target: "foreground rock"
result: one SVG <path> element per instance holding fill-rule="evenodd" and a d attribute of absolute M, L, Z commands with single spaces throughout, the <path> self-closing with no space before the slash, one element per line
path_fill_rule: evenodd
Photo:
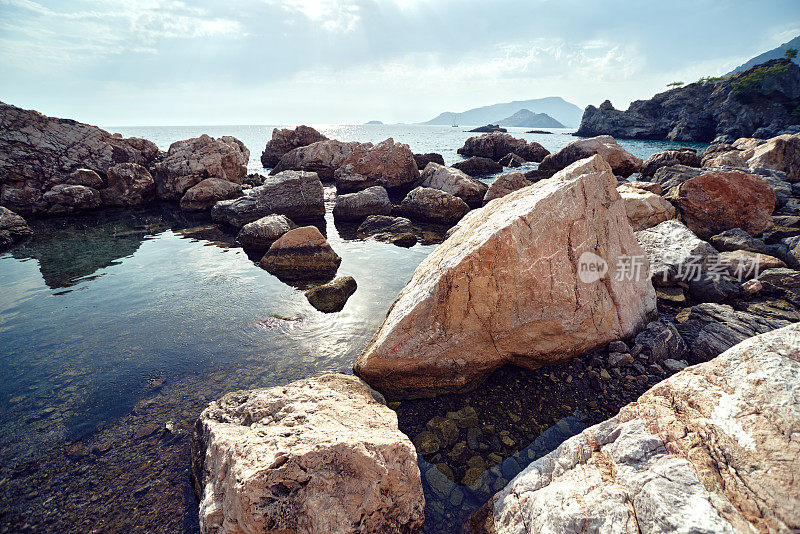
<path fill-rule="evenodd" d="M 613 137 L 606 135 L 574 141 L 556 153 L 548 155 L 539 165 L 539 170 L 551 170 L 558 171 L 577 161 L 598 154 L 611 166 L 614 174 L 618 176 L 627 177 L 641 169 L 643 163 L 641 159 L 634 156 L 619 145 Z"/>
<path fill-rule="evenodd" d="M 355 371 L 376 387 L 398 396 L 419 397 L 470 387 L 497 367 L 509 362 L 532 368 L 563 361 L 609 341 L 632 335 L 646 324 L 655 307 L 655 293 L 647 276 L 621 281 L 608 273 L 601 279 L 585 276 L 586 283 L 578 279 L 578 270 L 594 258 L 583 253 L 598 254 L 613 267 L 621 256 L 643 255 L 627 220 L 611 169 L 601 157 L 595 157 L 576 163 L 553 178 L 498 199 L 463 218 L 454 234 L 423 260 L 389 312 L 386 320 L 356 363 Z"/>
<path fill-rule="evenodd" d="M 466 172 L 453 167 L 447 167 L 434 163 L 429 163 L 421 174 L 420 181 L 421 186 L 440 190 L 451 194 L 460 198 L 470 206 L 475 207 L 481 206 L 488 187 L 486 184 L 472 178 Z"/>
<path fill-rule="evenodd" d="M 341 262 L 341 258 L 332 249 L 325 238 L 315 226 L 306 226 L 290 230 L 272 244 L 259 263 L 261 267 L 283 280 L 312 280 L 329 279 L 334 276 Z"/>
<path fill-rule="evenodd" d="M 245 249 L 260 250 L 267 250 L 273 242 L 292 229 L 297 227 L 294 223 L 284 215 L 273 214 L 261 218 L 253 222 L 244 225 L 237 236 L 237 240 Z"/>
<path fill-rule="evenodd" d="M 32 231 L 24 219 L 12 211 L 4 207 L 0 206 L 0 251 L 5 249 L 33 235 Z"/>
<path fill-rule="evenodd" d="M 396 414 L 373 398 L 369 387 L 355 377 L 338 374 L 327 374 L 272 388 L 229 393 L 206 408 L 196 423 L 192 447 L 192 477 L 199 504 L 200 529 L 203 533 L 242 532 L 417 532 L 424 519 L 424 499 L 415 450 L 409 439 L 398 430 Z"/>
<path fill-rule="evenodd" d="M 503 197 L 510 193 L 533 184 L 526 178 L 524 174 L 520 173 L 510 173 L 504 175 L 498 176 L 489 187 L 484 198 L 484 204 L 492 200 Z"/>
<path fill-rule="evenodd" d="M 64 213 L 64 209 L 58 208 L 54 210 L 51 202 L 42 197 L 59 184 L 86 187 L 93 191 L 79 190 L 83 198 L 99 198 L 99 191 L 103 186 L 102 178 L 112 166 L 122 163 L 135 163 L 147 168 L 158 154 L 156 145 L 143 139 L 118 137 L 99 128 L 71 120 L 47 117 L 35 111 L 25 110 L 0 102 L 0 204 L 22 214 Z M 76 202 L 68 201 L 70 209 L 92 209 L 97 207 L 94 201 Z M 49 198 L 58 201 L 65 199 L 65 194 L 57 191 Z M 66 194 L 73 198 L 77 195 Z"/>
<path fill-rule="evenodd" d="M 445 224 L 453 224 L 459 221 L 469 210 L 469 206 L 461 199 L 449 193 L 436 189 L 420 186 L 412 190 L 403 200 L 400 207 L 400 211 L 409 218 Z"/>
<path fill-rule="evenodd" d="M 652 177 L 659 168 L 677 165 L 684 165 L 690 167 L 700 167 L 701 161 L 695 150 L 688 148 L 682 149 L 670 149 L 653 155 L 645 161 L 641 169 L 640 174 L 644 177 Z"/>
<path fill-rule="evenodd" d="M 180 204 L 181 209 L 188 211 L 202 211 L 210 209 L 219 201 L 240 197 L 242 194 L 242 185 L 217 178 L 209 178 L 202 181 L 189 189 L 181 199 Z"/>
<path fill-rule="evenodd" d="M 370 148 L 355 151 L 341 163 L 334 173 L 337 188 L 337 192 L 344 193 L 358 191 L 375 186 L 381 186 L 387 189 L 393 189 L 411 186 L 419 177 L 419 173 L 414 156 L 407 144 L 396 143 L 390 138 Z"/>
<path fill-rule="evenodd" d="M 310 126 L 302 125 L 297 127 L 293 130 L 289 129 L 273 129 L 271 140 L 267 142 L 266 146 L 261 156 L 261 161 L 263 166 L 268 168 L 276 166 L 283 155 L 297 148 L 305 146 L 321 141 L 329 139 Z"/>
<path fill-rule="evenodd" d="M 510 153 L 515 153 L 526 161 L 539 162 L 550 153 L 541 145 L 533 141 L 527 142 L 523 139 L 517 139 L 506 133 L 495 132 L 469 138 L 457 152 L 463 156 L 468 157 L 475 156 L 487 158 L 498 161 Z"/>
<path fill-rule="evenodd" d="M 626 184 L 622 184 L 616 188 L 624 202 L 628 219 L 634 231 L 637 231 L 652 227 L 664 221 L 675 218 L 676 211 L 674 207 L 669 201 L 658 195 L 648 191 L 636 188 Z"/>
<path fill-rule="evenodd" d="M 459 170 L 470 176 L 483 176 L 502 172 L 503 166 L 499 163 L 491 159 L 483 157 L 473 156 L 463 161 L 455 163 L 452 168 Z"/>
<path fill-rule="evenodd" d="M 217 202 L 212 209 L 211 216 L 213 220 L 239 227 L 271 214 L 282 214 L 293 220 L 302 221 L 321 219 L 325 215 L 324 198 L 324 190 L 321 182 L 315 173 L 298 171 L 285 171 L 276 175 L 265 178 L 263 185 L 247 190 L 244 196 L 234 199 Z"/>
<path fill-rule="evenodd" d="M 694 233 L 678 220 L 669 220 L 647 229 L 636 232 L 636 238 L 646 255 L 650 268 L 653 284 L 667 286 L 680 282 L 688 281 L 707 269 L 707 264 L 715 259 L 719 253 L 710 244 L 698 238 Z"/>
<path fill-rule="evenodd" d="M 156 189 L 159 198 L 167 200 L 179 200 L 188 189 L 208 178 L 214 178 L 239 184 L 243 181 L 247 173 L 247 165 L 249 158 L 249 151 L 242 142 L 232 136 L 223 136 L 219 140 L 205 134 L 199 137 L 175 142 L 171 144 L 165 158 L 154 165 Z"/>
<path fill-rule="evenodd" d="M 336 140 L 329 140 L 318 142 L 292 150 L 283 156 L 271 171 L 272 175 L 288 170 L 304 171 L 317 173 L 320 179 L 324 181 L 331 181 L 334 177 L 334 173 L 353 152 L 370 148 L 372 143 L 363 144 L 356 142 L 343 142 Z"/>
<path fill-rule="evenodd" d="M 336 197 L 333 214 L 336 219 L 346 221 L 360 221 L 371 215 L 389 215 L 391 212 L 391 203 L 387 193 L 386 189 L 380 186 L 374 186 L 355 193 L 340 195 Z"/>
<path fill-rule="evenodd" d="M 310 304 L 320 311 L 327 313 L 331 313 L 341 311 L 349 298 L 357 290 L 357 284 L 354 278 L 350 276 L 337 278 L 329 283 L 318 286 L 305 292 L 305 295 Z"/>
<path fill-rule="evenodd" d="M 794 325 L 742 342 L 710 362 L 683 370 L 650 389 L 635 402 L 623 408 L 617 416 L 567 440 L 556 450 L 531 464 L 471 519 L 474 533 L 560 532 L 787 532 L 800 530 L 800 482 L 795 475 L 800 469 L 800 446 L 793 434 L 800 424 L 800 404 L 796 392 L 797 377 L 800 372 L 800 326 Z"/>
<path fill-rule="evenodd" d="M 359 238 L 373 237 L 381 241 L 386 241 L 399 246 L 408 247 L 415 245 L 418 242 L 411 222 L 408 218 L 376 215 L 367 217 L 357 230 L 357 234 Z"/>

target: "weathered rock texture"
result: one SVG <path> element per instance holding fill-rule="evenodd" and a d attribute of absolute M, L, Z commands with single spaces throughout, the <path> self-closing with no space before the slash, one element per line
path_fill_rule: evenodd
<path fill-rule="evenodd" d="M 796 437 L 800 422 L 800 398 L 796 387 L 800 372 L 800 326 L 794 325 L 742 342 L 710 362 L 685 369 L 646 392 L 636 402 L 624 407 L 616 417 L 583 431 L 525 469 L 472 518 L 474 531 L 480 533 L 573 532 L 793 532 L 800 529 L 800 445 Z"/>
<path fill-rule="evenodd" d="M 378 185 L 388 189 L 392 189 L 410 186 L 419 179 L 419 172 L 413 154 L 407 144 L 396 143 L 390 138 L 372 147 L 356 151 L 346 158 L 336 170 L 334 175 L 338 192 L 351 192 L 361 190 Z"/>
<path fill-rule="evenodd" d="M 111 206 L 134 206 L 144 204 L 152 200 L 155 195 L 155 182 L 147 169 L 137 163 L 122 163 L 109 168 L 107 172 L 107 188 L 99 190 L 104 205 Z M 78 170 L 81 182 L 94 182 L 92 176 Z M 78 180 L 78 176 L 74 172 L 69 181 Z"/>
<path fill-rule="evenodd" d="M 702 161 L 703 167 L 723 166 L 746 167 L 752 169 L 767 169 L 785 173 L 785 179 L 792 183 L 800 182 L 800 134 L 793 135 L 782 135 L 766 140 L 747 138 L 740 138 L 731 145 L 725 144 L 712 144 L 706 151 Z"/>
<path fill-rule="evenodd" d="M 199 511 L 201 532 L 239 534 L 258 532 L 338 533 L 417 532 L 424 519 L 424 499 L 415 450 L 409 439 L 399 431 L 396 413 L 374 399 L 368 386 L 353 376 L 326 374 L 274 388 L 233 392 L 210 404 L 197 420 L 192 447 L 192 470 L 194 486 L 200 502 Z"/>
<path fill-rule="evenodd" d="M 270 174 L 277 174 L 283 171 L 290 170 L 313 172 L 317 173 L 321 180 L 328 181 L 333 180 L 335 170 L 339 168 L 344 160 L 356 151 L 365 150 L 371 147 L 371 143 L 364 144 L 357 142 L 342 142 L 335 139 L 313 143 L 307 146 L 297 148 L 285 154 L 273 168 Z"/>
<path fill-rule="evenodd" d="M 261 158 L 262 165 L 269 168 L 277 165 L 283 155 L 297 148 L 309 145 L 316 142 L 328 140 L 329 139 L 313 128 L 305 125 L 301 125 L 293 129 L 273 129 L 271 140 L 267 142 L 265 149 L 262 153 Z"/>
<path fill-rule="evenodd" d="M 534 183 L 527 179 L 523 173 L 511 173 L 499 176 L 489 186 L 484 199 L 484 204 L 497 198 L 500 198 L 510 193 L 531 185 Z"/>
<path fill-rule="evenodd" d="M 427 164 L 431 162 L 437 163 L 441 165 L 445 165 L 444 159 L 442 155 L 438 153 L 427 153 L 423 154 L 414 154 L 414 158 L 417 164 L 418 169 L 424 169 Z"/>
<path fill-rule="evenodd" d="M 608 100 L 598 108 L 588 105 L 576 135 L 587 136 L 606 134 L 622 138 L 628 138 L 708 142 L 719 136 L 731 138 L 752 137 L 757 132 L 765 132 L 764 137 L 770 137 L 789 125 L 798 123 L 793 113 L 800 98 L 800 68 L 786 59 L 770 61 L 720 80 L 695 83 L 655 95 L 652 99 L 632 102 L 627 111 L 615 110 Z M 753 80 L 752 84 L 742 82 Z"/>
<path fill-rule="evenodd" d="M 272 214 L 261 218 L 253 222 L 244 225 L 238 234 L 237 239 L 244 249 L 263 250 L 268 249 L 271 244 L 291 229 L 296 228 L 296 226 L 290 219 L 283 215 Z"/>
<path fill-rule="evenodd" d="M 700 158 L 694 149 L 684 148 L 686 149 L 670 149 L 653 155 L 645 161 L 641 169 L 640 174 L 644 177 L 652 177 L 658 169 L 662 167 L 666 167 L 680 164 L 691 167 L 700 167 Z"/>
<path fill-rule="evenodd" d="M 636 238 L 647 257 L 650 268 L 653 283 L 659 285 L 672 285 L 677 282 L 690 280 L 699 274 L 707 270 L 707 264 L 715 259 L 719 253 L 710 244 L 700 239 L 679 220 L 668 220 L 650 228 L 636 232 Z"/>
<path fill-rule="evenodd" d="M 637 231 L 652 227 L 664 221 L 674 218 L 676 213 L 674 206 L 668 201 L 662 197 L 654 193 L 625 184 L 616 187 L 619 193 L 624 202 L 627 215 L 632 228 Z"/>
<path fill-rule="evenodd" d="M 333 211 L 334 217 L 340 220 L 362 220 L 371 215 L 389 215 L 391 212 L 391 203 L 387 193 L 386 189 L 380 186 L 374 186 L 355 193 L 337 195 Z"/>
<path fill-rule="evenodd" d="M 615 175 L 627 177 L 641 169 L 643 163 L 641 159 L 634 156 L 619 145 L 613 137 L 605 135 L 596 137 L 574 141 L 556 153 L 548 155 L 539 165 L 539 170 L 560 170 L 579 160 L 598 154 L 610 165 Z"/>
<path fill-rule="evenodd" d="M 500 163 L 485 157 L 473 156 L 465 160 L 455 163 L 452 167 L 465 173 L 470 176 L 483 176 L 502 172 L 503 167 Z"/>
<path fill-rule="evenodd" d="M 400 211 L 409 218 L 438 223 L 451 224 L 458 222 L 469 210 L 469 206 L 461 199 L 449 193 L 436 189 L 419 186 L 410 191 L 401 203 Z"/>
<path fill-rule="evenodd" d="M 550 179 L 492 202 L 461 220 L 457 231 L 422 262 L 390 310 L 386 320 L 356 363 L 355 371 L 373 385 L 396 396 L 423 396 L 469 387 L 502 364 L 510 362 L 532 368 L 562 361 L 615 339 L 629 336 L 645 325 L 655 306 L 655 293 L 644 268 L 643 276 L 630 280 L 620 280 L 608 273 L 598 280 L 580 281 L 578 271 L 587 259 L 584 253 L 596 254 L 614 267 L 621 256 L 644 256 L 628 223 L 611 168 L 601 157 L 593 157 L 575 164 Z"/>
<path fill-rule="evenodd" d="M 4 207 L 0 206 L 0 251 L 1 251 L 33 235 L 32 231 L 24 219 L 12 211 Z"/>
<path fill-rule="evenodd" d="M 181 199 L 180 204 L 181 209 L 188 211 L 200 211 L 207 210 L 213 207 L 218 201 L 236 198 L 242 195 L 242 187 L 240 184 L 216 178 L 208 178 L 188 189 Z"/>
<path fill-rule="evenodd" d="M 471 207 L 478 207 L 482 205 L 483 199 L 488 189 L 487 185 L 469 176 L 457 168 L 443 166 L 436 163 L 429 163 L 421 174 L 420 181 L 421 186 L 440 190 L 451 194 L 460 198 Z"/>
<path fill-rule="evenodd" d="M 527 161 L 539 162 L 550 153 L 538 143 L 533 141 L 527 142 L 523 139 L 517 139 L 506 133 L 494 132 L 469 138 L 457 152 L 466 157 L 476 156 L 483 157 L 498 161 L 510 153 L 514 153 Z"/>
<path fill-rule="evenodd" d="M 330 282 L 313 288 L 305 292 L 305 295 L 310 304 L 320 311 L 327 313 L 331 313 L 341 311 L 349 298 L 357 290 L 357 284 L 354 278 L 350 276 L 346 276 L 337 278 Z"/>
<path fill-rule="evenodd" d="M 305 226 L 288 231 L 272 244 L 259 263 L 262 268 L 284 280 L 305 280 L 328 279 L 333 277 L 341 262 L 341 258 L 333 250 L 325 238 L 315 226 Z"/>
<path fill-rule="evenodd" d="M 111 167 L 120 163 L 134 163 L 147 167 L 159 153 L 154 143 L 141 139 L 115 136 L 99 128 L 71 120 L 47 117 L 35 111 L 25 110 L 0 102 L 0 204 L 21 214 L 37 214 L 60 213 L 77 209 L 91 209 L 99 205 L 92 199 L 100 197 L 96 190 L 103 188 L 102 179 Z M 71 193 L 58 192 L 45 199 L 45 194 L 59 184 L 86 187 L 93 191 L 76 190 Z M 58 203 L 67 197 L 74 198 L 54 210 L 52 201 Z M 89 201 L 77 202 L 76 195 Z M 94 172 L 100 181 L 91 176 L 89 172 Z M 84 168 L 87 172 L 74 174 Z"/>

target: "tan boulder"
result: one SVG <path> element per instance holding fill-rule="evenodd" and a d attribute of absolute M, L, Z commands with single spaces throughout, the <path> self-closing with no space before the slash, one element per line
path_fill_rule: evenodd
<path fill-rule="evenodd" d="M 624 184 L 638 189 L 642 189 L 658 195 L 662 195 L 663 191 L 661 184 L 655 182 L 647 181 L 629 181 Z"/>
<path fill-rule="evenodd" d="M 515 191 L 531 185 L 534 183 L 527 179 L 523 173 L 509 173 L 497 177 L 489 187 L 484 198 L 484 204 L 490 201 L 507 195 Z"/>
<path fill-rule="evenodd" d="M 622 408 L 616 417 L 589 428 L 561 444 L 556 450 L 532 463 L 472 517 L 471 524 L 474 534 L 521 534 L 527 532 L 800 532 L 800 442 L 797 437 L 800 426 L 800 399 L 796 390 L 800 367 L 800 325 L 796 324 L 742 341 L 707 363 L 687 368 L 650 389 L 635 402 Z"/>
<path fill-rule="evenodd" d="M 482 203 L 488 187 L 487 185 L 471 177 L 461 170 L 452 167 L 448 167 L 432 162 L 428 163 L 421 175 L 419 184 L 423 187 L 427 187 L 444 191 L 460 198 L 469 205 L 473 207 L 479 207 Z"/>
<path fill-rule="evenodd" d="M 614 138 L 608 135 L 603 135 L 571 142 L 558 152 L 549 155 L 539 164 L 539 170 L 553 170 L 558 171 L 579 160 L 598 154 L 610 165 L 615 175 L 627 177 L 640 170 L 643 164 L 642 160 L 636 157 L 621 147 Z"/>
<path fill-rule="evenodd" d="M 418 266 L 412 278 L 393 305 L 385 321 L 356 362 L 354 371 L 374 386 L 398 396 L 419 397 L 470 387 L 501 365 L 509 362 L 532 368 L 563 361 L 615 339 L 631 336 L 646 324 L 655 307 L 655 293 L 648 276 L 647 262 L 628 222 L 623 202 L 616 190 L 617 182 L 609 166 L 599 155 L 574 164 L 551 178 L 496 200 L 462 218 L 456 231 Z M 635 257 L 642 261 L 638 275 L 620 277 L 594 269 L 605 263 L 614 271 L 620 259 Z"/>
<path fill-rule="evenodd" d="M 274 175 L 287 170 L 304 171 L 317 173 L 320 179 L 327 182 L 334 178 L 334 172 L 340 167 L 342 163 L 356 151 L 365 150 L 373 146 L 369 143 L 364 144 L 357 142 L 344 142 L 336 140 L 327 140 L 318 142 L 292 150 L 283 155 L 270 173 Z"/>
<path fill-rule="evenodd" d="M 262 165 L 265 167 L 273 167 L 277 165 L 283 155 L 296 148 L 306 146 L 316 142 L 328 140 L 329 139 L 313 128 L 305 125 L 301 125 L 293 129 L 282 129 L 274 128 L 272 134 L 271 140 L 267 142 L 265 149 L 262 153 L 261 158 Z"/>
<path fill-rule="evenodd" d="M 735 251 L 721 252 L 718 257 L 718 261 L 721 267 L 733 277 L 741 281 L 758 277 L 759 273 L 772 268 L 783 268 L 787 265 L 781 260 L 769 255 L 743 250 L 737 250 Z"/>
<path fill-rule="evenodd" d="M 787 181 L 794 183 L 800 182 L 800 134 L 794 135 L 781 135 L 768 140 L 754 147 L 745 153 L 747 157 L 747 165 L 750 169 L 763 168 L 785 172 Z"/>
<path fill-rule="evenodd" d="M 260 261 L 260 266 L 269 272 L 285 280 L 297 280 L 333 278 L 341 262 L 341 258 L 333 250 L 325 238 L 315 226 L 306 226 L 289 230 L 274 242 Z"/>
<path fill-rule="evenodd" d="M 410 186 L 419 179 L 419 171 L 413 154 L 408 145 L 401 143 L 396 143 L 390 138 L 371 147 L 355 151 L 341 163 L 334 173 L 338 192 L 353 192 L 376 186 L 381 186 L 387 189 Z"/>
<path fill-rule="evenodd" d="M 417 532 L 424 521 L 424 498 L 415 449 L 409 439 L 399 431 L 396 413 L 376 400 L 368 386 L 355 377 L 339 374 L 326 374 L 271 388 L 229 393 L 208 406 L 197 421 L 192 446 L 192 478 L 199 501 L 200 530 L 205 534 L 240 534 L 260 532 L 285 533 L 338 533 Z"/>
<path fill-rule="evenodd" d="M 469 210 L 469 206 L 461 199 L 449 193 L 437 189 L 419 186 L 409 192 L 401 203 L 400 210 L 404 215 L 412 219 L 444 224 L 453 224 L 459 221 Z"/>
<path fill-rule="evenodd" d="M 237 198 L 242 195 L 242 187 L 240 184 L 217 178 L 208 178 L 189 188 L 180 200 L 180 206 L 182 210 L 189 211 L 198 211 L 209 210 L 219 201 Z"/>
<path fill-rule="evenodd" d="M 625 184 L 622 184 L 616 188 L 624 202 L 628 219 L 634 231 L 637 231 L 652 227 L 664 221 L 675 218 L 676 211 L 673 205 L 668 201 L 662 197 L 654 193 Z"/>

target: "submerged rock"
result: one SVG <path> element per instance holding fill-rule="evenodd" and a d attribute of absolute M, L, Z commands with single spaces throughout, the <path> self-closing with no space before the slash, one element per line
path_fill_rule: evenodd
<path fill-rule="evenodd" d="M 305 296 L 311 305 L 318 310 L 327 313 L 331 313 L 341 311 L 349 298 L 357 290 L 357 284 L 354 278 L 350 276 L 346 276 L 337 278 L 329 283 L 318 286 L 305 292 Z"/>
<path fill-rule="evenodd" d="M 299 147 L 306 146 L 317 142 L 329 139 L 313 128 L 305 125 L 301 125 L 293 129 L 282 129 L 274 128 L 272 134 L 271 140 L 267 142 L 266 146 L 261 156 L 262 165 L 267 168 L 276 166 L 283 155 Z"/>
<path fill-rule="evenodd" d="M 348 156 L 335 171 L 334 175 L 338 192 L 344 193 L 358 191 L 378 185 L 388 189 L 409 187 L 419 179 L 419 172 L 413 154 L 408 145 L 401 143 L 396 143 L 390 138 L 372 147 L 355 151 Z"/>
<path fill-rule="evenodd" d="M 333 209 L 333 214 L 336 219 L 342 220 L 359 221 L 371 215 L 389 215 L 391 212 L 391 203 L 388 195 L 386 189 L 380 186 L 374 186 L 355 193 L 340 195 L 336 197 L 335 205 Z"/>
<path fill-rule="evenodd" d="M 320 179 L 328 182 L 334 178 L 334 173 L 353 152 L 367 149 L 373 146 L 369 143 L 364 144 L 357 142 L 344 142 L 336 140 L 325 140 L 292 150 L 283 155 L 270 173 L 274 175 L 287 170 L 304 171 L 317 173 Z"/>
<path fill-rule="evenodd" d="M 639 189 L 626 184 L 622 184 L 616 188 L 624 202 L 628 219 L 634 231 L 637 231 L 652 227 L 664 221 L 675 218 L 676 211 L 674 207 L 669 201 L 658 195 L 645 190 Z"/>
<path fill-rule="evenodd" d="M 421 175 L 419 185 L 429 188 L 437 189 L 451 194 L 460 198 L 470 206 L 475 207 L 481 206 L 484 197 L 488 188 L 486 184 L 472 178 L 464 171 L 454 167 L 447 167 L 434 163 L 429 163 L 425 168 Z"/>
<path fill-rule="evenodd" d="M 534 183 L 527 179 L 523 173 L 509 173 L 497 177 L 488 188 L 484 200 L 484 204 L 490 201 L 504 196 L 515 191 L 531 185 Z"/>
<path fill-rule="evenodd" d="M 339 374 L 327 374 L 272 388 L 229 393 L 207 407 L 197 420 L 192 446 L 192 477 L 199 504 L 200 528 L 205 533 L 240 532 L 417 532 L 424 521 L 424 498 L 414 445 L 398 429 L 396 413 L 374 399 L 369 387 L 356 377 Z"/>
<path fill-rule="evenodd" d="M 566 360 L 590 349 L 630 335 L 642 328 L 655 308 L 655 293 L 647 276 L 619 280 L 609 273 L 589 272 L 580 265 L 596 262 L 589 253 L 600 256 L 596 261 L 615 266 L 621 256 L 643 255 L 628 222 L 611 169 L 601 157 L 594 157 L 575 164 L 551 179 L 493 201 L 460 221 L 458 230 L 422 262 L 390 310 L 388 317 L 356 363 L 354 370 L 376 387 L 398 396 L 420 397 L 469 387 L 507 361 L 531 368 Z"/>
<path fill-rule="evenodd" d="M 260 250 L 265 250 L 269 248 L 271 244 L 291 229 L 296 228 L 296 225 L 288 218 L 284 215 L 273 214 L 261 218 L 253 222 L 244 225 L 237 236 L 237 240 L 245 249 Z"/>
<path fill-rule="evenodd" d="M 181 209 L 188 211 L 201 211 L 211 209 L 218 201 L 241 197 L 242 193 L 242 187 L 240 184 L 216 178 L 208 178 L 188 189 L 181 199 L 180 204 Z"/>
<path fill-rule="evenodd" d="M 620 146 L 614 138 L 608 135 L 603 135 L 571 142 L 567 146 L 555 153 L 549 155 L 539 164 L 539 170 L 560 170 L 579 160 L 598 154 L 610 165 L 615 175 L 627 177 L 641 169 L 643 163 L 641 159 L 634 156 Z"/>
<path fill-rule="evenodd" d="M 0 251 L 5 249 L 33 235 L 32 231 L 24 219 L 12 211 L 4 207 L 0 206 Z"/>
<path fill-rule="evenodd" d="M 306 226 L 290 230 L 274 242 L 260 261 L 260 266 L 269 272 L 284 280 L 302 280 L 332 278 L 335 274 L 341 262 L 341 258 L 332 249 L 325 238 L 315 226 Z"/>
<path fill-rule="evenodd" d="M 399 210 L 409 218 L 447 224 L 453 224 L 459 221 L 469 210 L 469 206 L 461 199 L 449 193 L 436 189 L 420 186 L 409 192 L 402 202 Z"/>
<path fill-rule="evenodd" d="M 470 176 L 483 176 L 502 172 L 503 166 L 499 163 L 489 158 L 474 156 L 462 161 L 453 164 L 452 168 L 456 169 Z"/>
<path fill-rule="evenodd" d="M 786 532 L 800 530 L 800 489 L 796 474 L 800 468 L 800 452 L 792 430 L 800 426 L 800 405 L 796 392 L 797 377 L 800 372 L 800 326 L 794 325 L 742 342 L 708 363 L 685 369 L 648 390 L 637 401 L 623 408 L 618 415 L 565 441 L 554 451 L 531 464 L 471 518 L 472 532 L 500 534 L 526 532 Z"/>
<path fill-rule="evenodd" d="M 478 156 L 498 161 L 510 153 L 514 153 L 527 161 L 539 162 L 550 153 L 541 145 L 533 141 L 527 142 L 523 139 L 517 139 L 506 133 L 495 132 L 469 138 L 462 147 L 457 150 L 458 154 L 467 157 Z"/>

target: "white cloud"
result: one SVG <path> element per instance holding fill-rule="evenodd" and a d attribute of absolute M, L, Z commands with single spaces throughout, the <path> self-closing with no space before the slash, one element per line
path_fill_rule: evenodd
<path fill-rule="evenodd" d="M 349 32 L 355 30 L 360 19 L 360 6 L 356 1 L 350 0 L 266 0 L 270 4 L 279 4 L 287 12 L 300 14 L 312 21 L 320 24 L 322 28 L 331 32 Z"/>

